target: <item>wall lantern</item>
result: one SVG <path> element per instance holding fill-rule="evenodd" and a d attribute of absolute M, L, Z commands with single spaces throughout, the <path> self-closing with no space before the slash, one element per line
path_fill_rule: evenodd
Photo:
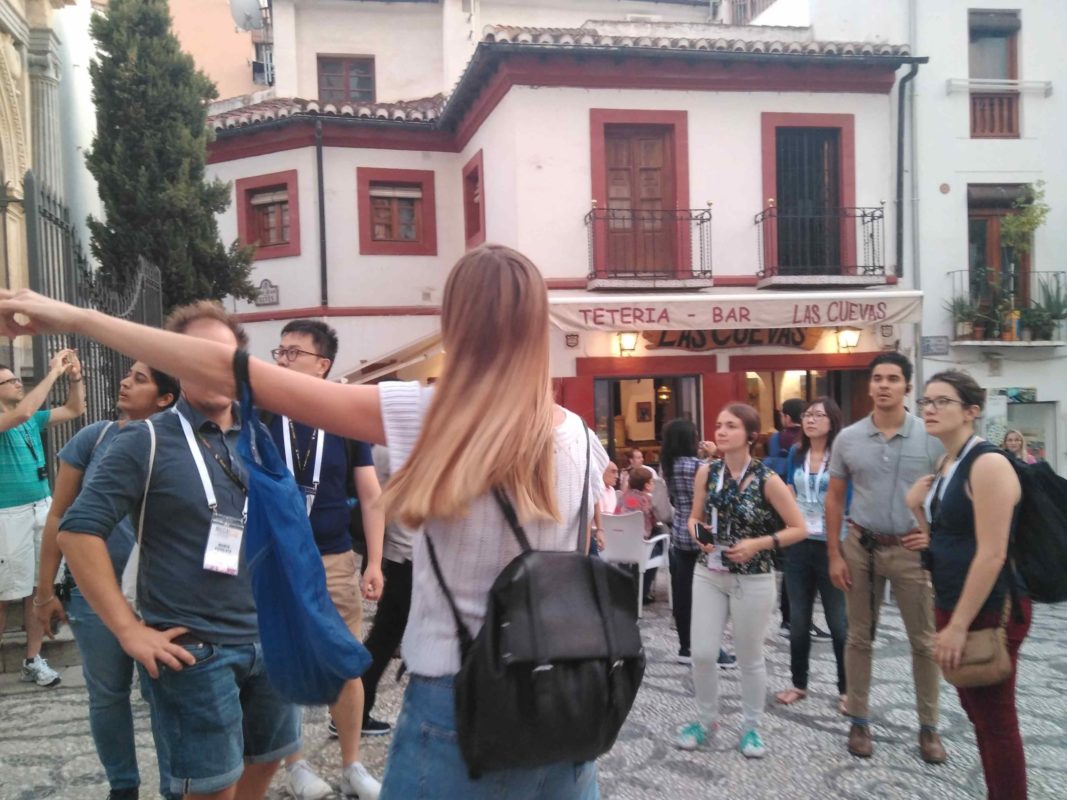
<path fill-rule="evenodd" d="M 637 332 L 620 332 L 618 335 L 619 350 L 622 355 L 631 355 L 636 351 L 638 338 Z"/>
<path fill-rule="evenodd" d="M 670 401 L 672 394 L 671 387 L 665 384 L 658 387 L 656 391 L 656 398 L 659 404 L 665 404 Z"/>
<path fill-rule="evenodd" d="M 851 352 L 858 346 L 861 334 L 860 330 L 853 328 L 840 328 L 836 333 L 839 350 L 843 349 Z"/>

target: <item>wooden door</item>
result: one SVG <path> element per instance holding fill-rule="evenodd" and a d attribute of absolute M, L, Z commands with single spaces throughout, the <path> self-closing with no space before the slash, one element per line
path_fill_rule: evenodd
<path fill-rule="evenodd" d="M 677 226 L 674 202 L 674 178 L 672 128 L 660 126 L 608 126 L 605 133 L 606 149 L 608 214 L 607 219 L 607 270 L 614 275 L 674 275 L 677 270 L 676 252 Z"/>

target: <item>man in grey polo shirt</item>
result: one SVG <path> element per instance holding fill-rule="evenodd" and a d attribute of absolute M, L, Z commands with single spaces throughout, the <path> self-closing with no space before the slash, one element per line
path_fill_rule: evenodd
<path fill-rule="evenodd" d="M 60 524 L 59 543 L 84 595 L 127 653 L 139 663 L 140 677 L 154 714 L 154 732 L 170 755 L 170 783 L 163 791 L 198 800 L 262 799 L 282 758 L 300 748 L 300 711 L 274 691 L 265 672 L 249 571 L 244 555 L 243 515 L 247 472 L 236 451 L 241 412 L 231 398 L 209 387 L 186 381 L 174 413 L 164 412 L 151 418 L 156 437 L 156 453 L 150 469 L 150 430 L 144 422 L 129 423 L 118 435 Z M 140 507 L 148 480 L 137 586 L 139 619 L 122 596 L 104 541 L 121 519 Z M 195 337 L 242 348 L 248 341 L 237 323 L 216 304 L 203 302 L 175 309 L 165 327 Z"/>
<path fill-rule="evenodd" d="M 848 692 L 848 711 L 851 721 L 847 750 L 857 757 L 871 757 L 873 749 L 868 720 L 873 642 L 886 580 L 891 584 L 911 644 L 919 728 L 920 755 L 927 763 L 942 763 L 947 757 L 937 731 L 940 672 L 931 654 L 934 631 L 931 582 L 921 564 L 920 551 L 928 546 L 928 538 L 917 528 L 905 502 L 907 491 L 918 478 L 933 473 L 943 450 L 938 440 L 927 434 L 922 420 L 906 411 L 904 401 L 911 388 L 912 364 L 903 354 L 888 351 L 872 359 L 869 393 L 875 407 L 871 415 L 844 429 L 834 441 L 830 469 L 831 480 L 826 502 L 826 530 L 840 530 L 848 485 L 853 486 L 847 538 L 840 543 L 832 536 L 827 543 L 831 580 L 846 593 L 849 632 L 844 653 Z"/>

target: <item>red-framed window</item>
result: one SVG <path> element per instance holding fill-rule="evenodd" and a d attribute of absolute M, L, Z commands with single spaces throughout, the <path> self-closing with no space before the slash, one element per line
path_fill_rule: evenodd
<path fill-rule="evenodd" d="M 374 57 L 364 56 L 319 55 L 317 59 L 317 67 L 319 100 L 324 103 L 342 104 L 349 103 L 374 103 L 376 98 Z"/>
<path fill-rule="evenodd" d="M 856 264 L 856 233 L 854 225 L 843 223 L 819 227 L 819 218 L 834 219 L 835 210 L 856 208 L 856 190 L 855 122 L 853 114 L 791 113 L 764 112 L 761 117 L 762 203 L 776 207 L 781 214 L 809 212 L 815 221 L 811 231 L 802 224 L 784 226 L 783 230 L 794 240 L 809 242 L 832 236 L 818 252 L 832 251 L 834 261 L 844 267 Z M 778 251 L 789 244 L 781 238 L 780 224 L 764 228 L 764 264 L 779 266 L 783 263 L 792 263 L 792 254 Z M 808 164 L 808 169 L 797 169 L 798 164 Z M 813 160 L 810 156 L 814 151 L 820 157 Z M 810 131 L 810 136 L 804 139 L 805 130 Z M 796 159 L 798 153 L 809 157 Z"/>
<path fill-rule="evenodd" d="M 486 237 L 484 178 L 483 151 L 479 150 L 462 169 L 462 183 L 465 241 L 468 250 L 484 242 Z"/>
<path fill-rule="evenodd" d="M 594 221 L 594 269 L 596 274 L 617 272 L 624 262 L 625 273 L 637 276 L 642 272 L 687 275 L 691 270 L 691 242 L 688 225 L 679 223 L 676 213 L 690 207 L 687 112 L 616 109 L 590 109 L 592 197 L 597 210 L 606 211 L 610 218 Z"/>
<path fill-rule="evenodd" d="M 299 198 L 296 169 L 282 172 L 238 179 L 235 185 L 239 240 L 243 245 L 255 245 L 255 261 L 300 255 L 300 231 Z"/>
<path fill-rule="evenodd" d="M 1018 35 L 1021 25 L 1019 11 L 971 10 L 968 15 L 969 51 L 969 78 L 976 80 L 1014 81 L 1018 79 Z M 972 138 L 1020 138 L 1020 97 L 1018 89 L 1003 87 L 978 88 L 971 86 L 970 132 Z"/>
<path fill-rule="evenodd" d="M 434 172 L 425 170 L 391 169 L 360 167 L 357 171 L 357 196 L 359 225 L 360 253 L 364 255 L 437 255 L 437 246 Z"/>

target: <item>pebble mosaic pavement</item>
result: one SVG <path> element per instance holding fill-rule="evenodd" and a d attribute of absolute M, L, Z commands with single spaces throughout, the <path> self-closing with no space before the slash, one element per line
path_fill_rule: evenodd
<path fill-rule="evenodd" d="M 872 711 L 876 755 L 866 762 L 850 757 L 845 750 L 846 721 L 835 712 L 831 646 L 814 644 L 810 694 L 807 700 L 790 707 L 775 706 L 772 693 L 788 684 L 788 642 L 778 636 L 776 618 L 766 640 L 769 676 L 768 710 L 762 728 L 769 755 L 760 761 L 747 761 L 736 750 L 740 722 L 739 673 L 727 672 L 723 681 L 723 728 L 710 750 L 684 754 L 671 745 L 674 727 L 690 720 L 693 710 L 690 671 L 672 660 L 677 646 L 661 575 L 658 602 L 646 609 L 642 624 L 649 662 L 640 695 L 613 751 L 599 761 L 601 792 L 606 800 L 728 797 L 746 800 L 828 798 L 839 800 L 971 800 L 985 796 L 973 733 L 950 686 L 942 684 L 941 731 L 950 755 L 947 765 L 926 766 L 918 757 L 909 650 L 896 608 L 886 605 L 876 650 Z M 64 686 L 46 690 L 18 683 L 15 675 L 0 676 L 0 800 L 89 800 L 106 798 L 107 786 L 88 732 L 88 705 L 79 668 L 64 670 Z M 1067 799 L 1067 607 L 1039 606 L 1021 661 L 1019 705 L 1028 762 L 1031 800 Z M 339 779 L 337 743 L 327 738 L 325 709 L 313 708 L 305 714 L 305 753 L 310 762 L 337 788 Z M 157 784 L 146 706 L 137 698 L 135 717 L 143 782 L 141 798 L 152 798 Z M 401 692 L 392 667 L 383 680 L 376 715 L 393 720 L 398 712 Z M 389 738 L 363 739 L 364 762 L 380 778 Z M 287 797 L 277 777 L 268 796 L 273 800 Z M 366 620 L 372 618 L 374 608 L 368 603 Z"/>

